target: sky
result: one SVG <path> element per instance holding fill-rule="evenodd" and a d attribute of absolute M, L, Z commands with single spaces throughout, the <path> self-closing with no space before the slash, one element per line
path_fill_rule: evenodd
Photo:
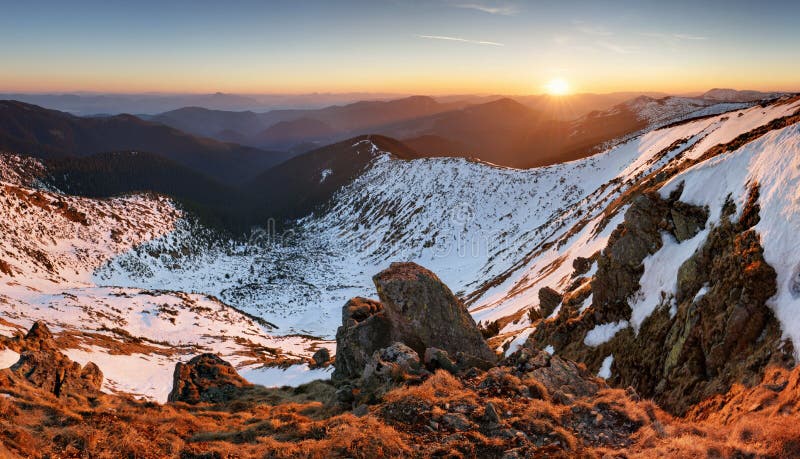
<path fill-rule="evenodd" d="M 715 87 L 767 90 L 800 90 L 800 1 L 641 1 L 333 0 L 311 1 L 95 0 L 0 0 L 0 92 L 144 92 L 199 93 L 222 92 L 246 94 L 330 92 L 366 92 L 408 94 L 534 94 L 543 92 L 555 78 L 568 82 L 570 92 L 659 91 L 675 93 L 699 91 Z"/>

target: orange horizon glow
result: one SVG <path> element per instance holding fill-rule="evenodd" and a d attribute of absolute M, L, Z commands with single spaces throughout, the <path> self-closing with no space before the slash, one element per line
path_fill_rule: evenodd
<path fill-rule="evenodd" d="M 0 92 L 68 93 L 73 92 L 117 93 L 250 94 L 367 93 L 451 95 L 456 94 L 538 94 L 557 77 L 569 82 L 569 93 L 656 92 L 675 94 L 703 92 L 715 87 L 769 91 L 800 91 L 800 58 L 796 45 L 800 37 L 796 24 L 800 3 L 787 1 L 780 8 L 730 4 L 721 0 L 711 0 L 687 7 L 669 2 L 645 2 L 620 9 L 590 1 L 581 4 L 509 1 L 508 8 L 463 8 L 447 0 L 423 0 L 416 2 L 374 2 L 310 0 L 306 3 L 241 1 L 233 5 L 209 1 L 194 9 L 181 2 L 77 2 L 66 7 L 61 1 L 9 2 L 0 18 Z"/>
<path fill-rule="evenodd" d="M 262 82 L 244 81 L 188 81 L 180 78 L 151 81 L 144 79 L 118 80 L 106 78 L 69 80 L 31 77 L 15 81 L 0 79 L 0 92 L 11 93 L 76 93 L 80 92 L 118 94 L 209 94 L 218 92 L 230 94 L 251 95 L 266 94 L 289 95 L 318 93 L 337 94 L 351 93 L 402 94 L 424 94 L 440 96 L 467 94 L 487 95 L 494 94 L 546 94 L 555 95 L 598 94 L 618 92 L 661 92 L 669 94 L 677 94 L 703 92 L 713 88 L 729 88 L 766 91 L 800 91 L 800 83 L 779 80 L 769 83 L 748 79 L 693 79 L 682 82 L 672 79 L 668 81 L 622 80 L 616 82 L 598 81 L 587 81 L 571 78 L 548 78 L 535 81 L 492 81 L 479 83 L 444 81 L 435 78 L 427 80 L 421 78 L 412 82 L 384 80 L 364 81 L 356 85 L 346 80 L 338 82 L 330 81 L 324 86 L 312 83 L 278 84 L 267 81 Z M 564 91 L 553 90 L 552 85 L 556 79 L 566 82 L 569 87 Z"/>

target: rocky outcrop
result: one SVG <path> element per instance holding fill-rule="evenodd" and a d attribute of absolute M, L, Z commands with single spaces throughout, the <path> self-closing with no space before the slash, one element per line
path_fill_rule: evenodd
<path fill-rule="evenodd" d="M 192 404 L 203 402 L 216 403 L 224 402 L 233 399 L 239 392 L 240 388 L 252 385 L 239 375 L 231 364 L 214 354 L 201 354 L 184 363 L 179 362 L 176 366 L 173 378 L 173 387 L 168 397 L 169 402 L 182 402 Z"/>
<path fill-rule="evenodd" d="M 557 401 L 570 401 L 577 397 L 586 397 L 594 395 L 601 389 L 607 387 L 604 381 L 593 376 L 586 367 L 547 352 L 524 347 L 504 360 L 503 364 L 513 368 L 518 372 L 537 380 L 546 390 L 542 395 L 547 394 Z"/>
<path fill-rule="evenodd" d="M 750 386 L 762 380 L 763 369 L 770 363 L 781 366 L 793 365 L 791 346 L 783 342 L 780 326 L 766 302 L 776 293 L 776 272 L 764 259 L 759 236 L 752 228 L 759 221 L 757 204 L 758 188 L 753 188 L 738 220 L 733 220 L 735 206 L 729 207 L 719 224 L 712 229 L 706 241 L 681 267 L 678 274 L 675 301 L 678 307 L 674 318 L 658 320 L 655 316 L 649 327 L 667 329 L 663 343 L 661 374 L 651 391 L 646 393 L 682 414 L 695 403 L 713 395 L 726 392 L 735 381 Z M 616 378 L 624 383 L 637 379 L 634 368 L 623 367 Z"/>
<path fill-rule="evenodd" d="M 453 374 L 474 367 L 486 369 L 492 367 L 497 359 L 463 304 L 435 274 L 413 263 L 393 263 L 390 268 L 373 277 L 381 302 L 363 298 L 353 298 L 344 305 L 342 312 L 342 325 L 337 331 L 337 352 L 332 380 L 338 386 L 337 399 L 344 404 L 352 404 L 357 407 L 362 403 L 377 403 L 385 393 L 398 385 L 410 382 L 418 383 L 437 369 L 444 369 Z"/>
<path fill-rule="evenodd" d="M 103 375 L 98 366 L 91 362 L 82 367 L 79 363 L 73 361 L 59 351 L 52 334 L 44 322 L 37 321 L 21 341 L 16 344 L 21 352 L 19 361 L 10 368 L 11 372 L 35 386 L 43 389 L 58 397 L 69 395 L 78 395 L 89 396 L 98 394 L 103 382 Z"/>
<path fill-rule="evenodd" d="M 639 290 L 644 258 L 660 249 L 665 231 L 680 242 L 694 237 L 704 226 L 707 210 L 679 202 L 680 188 L 666 200 L 654 195 L 644 195 L 634 200 L 623 223 L 613 233 L 606 248 L 598 258 L 598 271 L 592 283 L 593 304 L 580 316 L 569 310 L 553 320 L 542 322 L 529 340 L 529 348 L 536 349 L 552 344 L 558 354 L 584 363 L 595 372 L 607 356 L 613 355 L 610 382 L 621 387 L 633 386 L 641 395 L 653 398 L 673 413 L 683 414 L 695 403 L 713 395 L 726 392 L 736 382 L 751 385 L 760 381 L 764 368 L 770 364 L 785 366 L 793 363 L 791 344 L 782 340 L 779 324 L 765 302 L 776 292 L 776 273 L 764 260 L 759 236 L 752 228 L 758 221 L 758 188 L 753 187 L 738 219 L 735 205 L 731 200 L 724 206 L 721 219 L 710 231 L 700 247 L 678 270 L 675 294 L 664 294 L 660 305 L 641 325 L 637 334 L 630 328 L 622 330 L 606 343 L 593 347 L 584 343 L 587 332 L 597 325 L 630 319 L 629 299 Z"/>
<path fill-rule="evenodd" d="M 434 273 L 414 263 L 392 263 L 389 268 L 376 275 L 373 279 L 382 303 L 387 315 L 405 338 L 403 342 L 420 354 L 424 354 L 426 348 L 435 347 L 446 351 L 458 359 L 460 355 L 477 362 L 481 360 L 490 364 L 495 362 L 497 357 L 484 340 L 476 324 L 464 305 Z"/>
<path fill-rule="evenodd" d="M 344 305 L 342 312 L 342 325 L 337 331 L 337 352 L 332 379 L 336 382 L 358 379 L 375 352 L 388 347 L 395 343 L 401 343 L 414 351 L 419 356 L 424 356 L 427 348 L 435 348 L 444 352 L 462 368 L 474 366 L 488 368 L 496 361 L 496 356 L 487 345 L 477 326 L 463 304 L 437 276 L 428 270 L 413 263 L 393 263 L 390 267 L 373 278 L 381 301 L 359 298 L 353 298 Z"/>

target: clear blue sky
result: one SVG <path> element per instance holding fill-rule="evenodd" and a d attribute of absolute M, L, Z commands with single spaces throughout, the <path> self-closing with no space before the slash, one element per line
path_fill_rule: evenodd
<path fill-rule="evenodd" d="M 631 1 L 605 2 L 449 0 L 367 1 L 126 1 L 0 0 L 0 91 L 20 91 L 199 92 L 223 91 L 240 93 L 369 91 L 441 94 L 470 92 L 522 94 L 539 92 L 553 78 L 566 79 L 574 91 L 605 92 L 619 90 L 692 91 L 717 86 L 762 89 L 800 89 L 800 2 L 796 1 Z"/>

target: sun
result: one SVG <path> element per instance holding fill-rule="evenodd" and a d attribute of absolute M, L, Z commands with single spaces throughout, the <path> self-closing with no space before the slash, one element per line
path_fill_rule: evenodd
<path fill-rule="evenodd" d="M 569 83 L 565 79 L 561 78 L 554 78 L 545 85 L 545 89 L 548 94 L 555 96 L 560 96 L 565 95 L 569 93 Z"/>

